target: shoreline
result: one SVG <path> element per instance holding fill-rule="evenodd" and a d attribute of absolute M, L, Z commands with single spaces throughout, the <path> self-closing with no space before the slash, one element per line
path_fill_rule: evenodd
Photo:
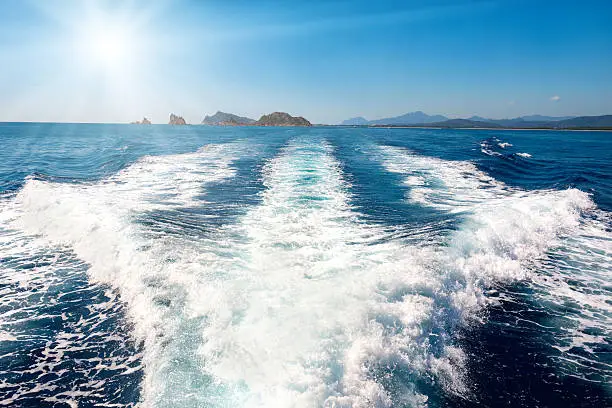
<path fill-rule="evenodd" d="M 362 126 L 340 125 L 322 125 L 328 127 L 360 128 L 373 129 L 424 129 L 447 130 L 483 130 L 530 131 L 566 131 L 587 132 L 591 131 L 606 132 L 612 132 L 612 129 L 605 128 L 601 129 L 593 128 L 595 129 L 565 128 L 511 128 L 505 127 L 501 128 L 493 127 L 445 127 L 423 126 Z"/>

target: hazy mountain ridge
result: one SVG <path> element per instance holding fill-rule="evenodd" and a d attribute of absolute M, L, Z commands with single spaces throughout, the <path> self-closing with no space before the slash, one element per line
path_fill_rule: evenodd
<path fill-rule="evenodd" d="M 429 115 L 421 111 L 417 111 L 413 112 L 410 112 L 403 115 L 392 117 L 372 120 L 368 120 L 362 117 L 357 117 L 346 120 L 341 123 L 341 125 L 408 125 L 440 122 L 448 119 L 447 117 L 440 115 Z"/>
<path fill-rule="evenodd" d="M 466 119 L 461 118 L 449 119 L 441 115 L 429 115 L 419 111 L 395 117 L 375 120 L 368 120 L 362 117 L 356 117 L 343 121 L 341 125 L 356 126 L 422 126 L 448 128 L 509 128 L 532 129 L 542 128 L 551 129 L 570 129 L 574 128 L 585 129 L 607 129 L 612 128 L 612 115 L 590 116 L 582 116 L 578 117 L 566 116 L 555 117 L 535 114 L 506 119 L 492 119 L 479 116 L 473 116 Z"/>
<path fill-rule="evenodd" d="M 398 125 L 428 124 L 435 123 L 441 123 L 450 119 L 442 115 L 429 115 L 421 111 L 414 111 L 399 116 L 372 120 L 368 120 L 363 117 L 355 117 L 342 121 L 341 125 Z M 574 116 L 566 116 L 556 117 L 539 115 L 535 114 L 506 119 L 497 119 L 487 118 L 480 116 L 474 116 L 467 118 L 456 118 L 459 119 L 480 122 L 494 123 L 503 126 L 511 126 L 515 124 L 522 124 L 526 122 L 558 122 L 575 118 Z"/>
<path fill-rule="evenodd" d="M 573 127 L 586 128 L 612 128 L 612 115 L 603 115 L 599 116 L 582 116 L 560 121 L 557 124 L 559 128 L 569 128 Z"/>
<path fill-rule="evenodd" d="M 363 117 L 355 117 L 343 121 L 342 123 L 341 121 L 341 125 L 348 125 L 346 126 L 355 125 L 367 125 L 369 121 Z"/>
<path fill-rule="evenodd" d="M 449 120 L 427 124 L 429 126 L 435 127 L 450 128 L 502 128 L 502 126 L 495 123 L 488 122 L 468 119 L 449 119 Z"/>
<path fill-rule="evenodd" d="M 444 121 L 449 119 L 445 116 L 439 115 L 428 115 L 421 111 L 416 111 L 414 112 L 406 113 L 406 114 L 394 117 L 386 118 L 375 120 L 370 121 L 370 124 L 383 124 L 381 125 L 390 124 L 396 125 L 411 124 L 421 124 L 439 122 Z"/>
<path fill-rule="evenodd" d="M 575 118 L 575 116 L 562 116 L 558 117 L 535 114 L 536 115 L 530 115 L 522 116 L 515 119 L 521 119 L 525 121 L 559 121 L 571 119 Z"/>

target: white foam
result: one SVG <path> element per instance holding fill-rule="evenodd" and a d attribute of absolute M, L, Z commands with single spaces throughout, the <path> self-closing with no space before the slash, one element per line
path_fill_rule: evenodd
<path fill-rule="evenodd" d="M 444 358 L 409 352 L 409 348 L 419 342 L 420 324 L 431 316 L 432 300 L 422 296 L 411 296 L 389 303 L 388 298 L 402 284 L 425 284 L 431 280 L 420 267 L 415 266 L 415 275 L 397 276 L 416 261 L 405 255 L 410 251 L 397 244 L 373 244 L 382 232 L 363 223 L 349 205 L 348 186 L 328 145 L 299 140 L 292 143 L 265 167 L 263 202 L 247 214 L 236 227 L 246 235 L 247 240 L 240 252 L 246 269 L 223 282 L 223 294 L 217 295 L 210 310 L 205 311 L 211 322 L 204 330 L 205 341 L 200 351 L 212 375 L 224 383 L 247 385 L 241 402 L 245 406 L 391 406 L 394 400 L 369 371 L 380 369 L 381 361 L 411 367 L 421 371 Z M 425 398 L 408 386 L 402 398 L 415 401 Z M 384 333 L 393 319 L 402 327 L 396 334 Z"/>
<path fill-rule="evenodd" d="M 612 237 L 601 225 L 610 225 L 610 213 L 596 212 L 596 217 L 585 221 L 579 230 L 550 251 L 557 261 L 546 264 L 543 272 L 534 277 L 532 284 L 535 289 L 535 296 L 542 301 L 552 305 L 552 310 L 564 320 L 563 327 L 556 339 L 558 343 L 555 347 L 561 351 L 562 355 L 557 357 L 562 372 L 568 375 L 574 375 L 587 360 L 591 368 L 602 364 L 600 357 L 594 353 L 593 348 L 599 344 L 607 344 L 612 324 L 612 308 L 609 285 L 612 274 Z M 608 374 L 592 376 L 589 380 L 605 382 L 610 378 Z M 577 354 L 574 349 L 581 349 L 584 353 Z"/>
<path fill-rule="evenodd" d="M 96 390 L 96 380 L 87 381 L 91 376 L 107 374 L 91 368 L 92 358 L 86 355 L 108 346 L 116 350 L 110 355 L 104 355 L 97 360 L 113 361 L 117 371 L 123 374 L 140 369 L 138 353 L 132 355 L 121 345 L 130 338 L 119 328 L 122 337 L 110 334 L 104 327 L 118 315 L 117 311 L 121 306 L 109 290 L 105 300 L 97 296 L 90 301 L 91 314 L 83 313 L 88 317 L 68 322 L 67 313 L 49 312 L 66 297 L 75 306 L 87 299 L 87 295 L 100 293 L 97 286 L 83 283 L 84 272 L 83 263 L 77 259 L 65 248 L 47 247 L 44 241 L 7 228 L 8 224 L 2 224 L 0 231 L 0 251 L 3 260 L 0 270 L 0 278 L 3 283 L 0 295 L 0 342 L 5 342 L 3 359 L 17 358 L 21 364 L 11 367 L 12 375 L 5 371 L 8 367 L 0 368 L 0 376 L 7 378 L 2 385 L 13 390 L 7 398 L 0 400 L 0 405 L 17 406 L 23 404 L 26 398 L 41 398 L 38 394 L 47 389 L 56 392 L 54 402 L 69 403 L 70 398 L 59 394 L 58 389 L 64 389 L 69 381 L 76 381 L 80 390 Z M 3 200 L 0 204 L 0 213 L 5 221 L 13 221 L 18 215 L 14 211 L 14 204 Z M 80 361 L 68 373 L 66 361 L 72 354 L 87 351 Z M 70 332 L 48 330 L 40 331 L 40 322 L 54 321 L 56 327 L 69 327 Z M 25 376 L 16 381 L 15 374 L 21 374 Z M 23 354 L 29 355 L 24 367 Z M 70 309 L 70 305 L 62 305 L 62 309 Z"/>
<path fill-rule="evenodd" d="M 393 384 L 403 389 L 392 392 L 377 379 L 379 375 L 388 376 L 391 370 L 404 370 L 417 375 L 433 375 L 452 392 L 468 392 L 463 377 L 464 353 L 445 342 L 450 335 L 440 328 L 446 325 L 452 327 L 478 317 L 477 313 L 488 301 L 482 292 L 496 283 L 527 278 L 530 273 L 528 267 L 544 256 L 547 249 L 577 228 L 581 212 L 593 207 L 587 195 L 576 190 L 511 194 L 469 165 L 447 163 L 444 175 L 459 179 L 452 171 L 456 169 L 474 179 L 466 180 L 467 185 L 486 185 L 498 199 L 491 205 L 482 204 L 489 196 L 471 196 L 473 214 L 462 229 L 453 235 L 447 248 L 411 248 L 396 242 L 379 244 L 385 232 L 362 222 L 360 216 L 350 206 L 349 187 L 328 145 L 318 147 L 306 142 L 295 142 L 266 166 L 264 182 L 268 188 L 264 193 L 262 205 L 252 210 L 237 227 L 249 238 L 240 253 L 245 257 L 246 270 L 222 284 L 224 294 L 215 296 L 213 307 L 205 313 L 212 319 L 204 331 L 205 342 L 200 351 L 212 375 L 224 384 L 246 384 L 242 401 L 243 406 L 391 406 L 403 403 L 418 405 L 428 400 L 410 383 Z M 419 158 L 430 167 L 441 164 L 437 159 Z M 439 331 L 435 347 L 430 340 L 430 330 Z M 304 177 L 315 177 L 316 181 L 304 182 Z M 455 194 L 468 190 L 460 187 Z"/>
<path fill-rule="evenodd" d="M 5 331 L 0 331 L 0 342 L 3 341 L 16 341 L 17 339 L 17 337 Z"/>
<path fill-rule="evenodd" d="M 465 222 L 444 246 L 416 247 L 387 239 L 387 231 L 367 223 L 351 205 L 350 187 L 330 146 L 321 140 L 295 139 L 264 167 L 262 202 L 232 224 L 207 239 L 162 235 L 157 239 L 132 220 L 142 212 L 193 205 L 206 183 L 224 180 L 234 174 L 231 164 L 234 155 L 248 153 L 233 146 L 212 147 L 193 154 L 145 159 L 109 180 L 91 185 L 69 185 L 30 180 L 12 203 L 18 216 L 13 224 L 57 244 L 66 244 L 91 265 L 92 278 L 113 284 L 128 304 L 138 338 L 144 339 L 146 376 L 143 386 L 144 405 L 280 407 L 295 406 L 381 407 L 426 404 L 427 399 L 412 382 L 392 377 L 396 371 L 411 377 L 434 378 L 451 392 L 466 393 L 463 352 L 450 344 L 450 329 L 478 318 L 478 312 L 488 301 L 483 292 L 498 282 L 532 277 L 531 266 L 544 259 L 547 251 L 581 228 L 581 214 L 594 206 L 587 195 L 577 190 L 526 192 L 512 190 L 478 170 L 473 164 L 419 156 L 403 149 L 383 148 L 386 168 L 407 176 L 413 191 L 408 199 L 448 211 L 466 211 Z"/>
<path fill-rule="evenodd" d="M 482 177 L 470 162 L 451 162 L 438 159 L 415 157 L 414 153 L 403 149 L 383 146 L 383 162 L 388 170 L 403 174 L 411 189 L 407 199 L 444 210 L 461 208 L 467 214 L 461 230 L 454 235 L 451 251 L 461 272 L 479 280 L 482 287 L 492 286 L 496 281 L 529 279 L 535 289 L 533 298 L 547 304 L 563 306 L 568 303 L 579 305 L 574 314 L 565 313 L 563 318 L 576 321 L 573 327 L 557 338 L 565 341 L 566 346 L 555 346 L 565 353 L 575 346 L 580 347 L 586 343 L 601 342 L 602 336 L 588 335 L 589 331 L 609 334 L 612 326 L 612 305 L 608 302 L 609 293 L 605 290 L 612 274 L 611 252 L 612 254 L 612 239 L 606 225 L 610 225 L 609 216 L 599 212 L 586 193 L 573 189 L 562 191 L 523 191 L 509 188 L 496 181 L 489 185 L 480 181 Z M 480 301 L 476 298 L 461 299 L 462 293 L 457 297 L 462 304 L 460 310 L 469 310 Z M 563 354 L 564 362 L 576 362 L 576 355 Z M 450 194 L 442 195 L 438 192 L 440 180 Z M 541 263 L 547 256 L 556 256 L 555 262 Z M 466 260 L 459 254 L 464 251 L 474 253 Z M 419 183 L 410 182 L 418 173 Z M 520 156 L 532 157 L 525 153 L 516 153 Z M 466 185 L 482 191 L 474 192 Z M 473 180 L 456 181 L 465 177 Z M 586 212 L 590 217 L 581 217 Z"/>
<path fill-rule="evenodd" d="M 130 318 L 135 324 L 135 337 L 145 342 L 146 353 L 144 359 L 147 370 L 147 381 L 156 368 L 160 345 L 160 336 L 169 335 L 177 328 L 176 318 L 165 316 L 165 307 L 157 306 L 157 299 L 173 288 L 173 280 L 182 282 L 191 280 L 188 263 L 167 266 L 167 259 L 177 255 L 184 246 L 167 237 L 161 239 L 143 238 L 141 229 L 134 222 L 135 217 L 150 211 L 192 206 L 197 196 L 203 193 L 207 183 L 219 182 L 235 175 L 230 163 L 240 151 L 240 144 L 208 145 L 195 153 L 155 157 L 145 157 L 109 179 L 93 184 L 61 184 L 29 179 L 15 199 L 8 203 L 2 212 L 3 216 L 16 231 L 39 236 L 54 245 L 66 245 L 91 266 L 89 272 L 94 281 L 109 283 L 120 290 L 122 302 L 128 302 Z M 22 252 L 29 247 L 40 248 L 42 242 L 16 233 L 2 236 L 9 251 Z"/>
<path fill-rule="evenodd" d="M 489 156 L 502 156 L 502 154 L 493 150 L 492 151 L 492 146 L 486 141 L 485 141 L 480 144 L 481 148 L 481 152 Z"/>
<path fill-rule="evenodd" d="M 430 206 L 454 212 L 463 211 L 478 203 L 509 194 L 509 189 L 501 183 L 479 170 L 473 163 L 464 161 L 449 161 L 431 157 L 419 155 L 407 149 L 389 146 L 380 146 L 381 155 L 380 159 L 388 171 L 406 175 L 405 184 L 410 186 L 408 199 L 416 204 Z"/>
<path fill-rule="evenodd" d="M 516 153 L 516 155 L 524 158 L 528 158 L 532 157 L 532 155 L 528 153 L 520 152 L 518 153 Z"/>

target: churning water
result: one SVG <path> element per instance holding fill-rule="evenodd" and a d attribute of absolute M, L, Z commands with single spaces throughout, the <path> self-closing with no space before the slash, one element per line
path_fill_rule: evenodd
<path fill-rule="evenodd" d="M 609 133 L 463 130 L 300 128 L 232 128 L 101 125 L 7 124 L 0 125 L 0 324 L 0 405 L 28 407 L 140 406 L 145 407 L 285 407 L 612 406 L 612 221 L 612 139 Z"/>

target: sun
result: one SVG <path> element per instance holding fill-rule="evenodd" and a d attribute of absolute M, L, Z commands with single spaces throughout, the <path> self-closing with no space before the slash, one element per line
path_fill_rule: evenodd
<path fill-rule="evenodd" d="M 87 27 L 79 34 L 79 53 L 84 62 L 93 68 L 108 71 L 114 71 L 126 68 L 133 63 L 132 59 L 133 53 L 133 38 L 126 29 L 108 24 L 95 24 L 95 25 Z"/>
<path fill-rule="evenodd" d="M 41 62 L 48 65 L 49 72 L 53 74 L 39 79 L 41 86 L 32 87 L 35 96 L 39 93 L 46 97 L 52 86 L 62 90 L 57 97 L 61 102 L 58 107 L 66 115 L 86 118 L 95 110 L 105 110 L 100 114 L 119 122 L 127 122 L 143 116 L 150 117 L 158 97 L 157 85 L 164 80 L 158 68 L 166 59 L 164 53 L 166 48 L 168 33 L 160 31 L 154 21 L 166 10 L 160 6 L 148 6 L 138 1 L 82 1 L 58 4 L 42 1 L 38 10 L 48 21 L 48 36 L 37 35 L 39 39 L 36 50 L 41 49 Z"/>
<path fill-rule="evenodd" d="M 82 68 L 89 72 L 114 76 L 127 74 L 128 70 L 132 72 L 138 62 L 139 52 L 139 39 L 135 27 L 129 20 L 104 13 L 98 12 L 81 21 L 74 26 L 73 35 L 75 47 L 75 56 Z"/>
<path fill-rule="evenodd" d="M 125 62 L 129 55 L 128 51 L 130 47 L 129 41 L 129 37 L 119 30 L 115 29 L 109 30 L 100 30 L 92 32 L 87 40 L 90 57 L 100 63 L 110 66 L 115 66 Z"/>

